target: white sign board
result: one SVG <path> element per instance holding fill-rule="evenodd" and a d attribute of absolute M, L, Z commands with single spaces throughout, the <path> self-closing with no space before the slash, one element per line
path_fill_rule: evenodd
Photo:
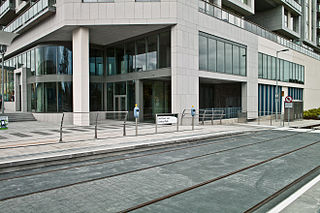
<path fill-rule="evenodd" d="M 158 116 L 157 119 L 157 124 L 161 125 L 168 124 L 176 124 L 177 122 L 177 117 L 173 116 Z"/>
<path fill-rule="evenodd" d="M 285 101 L 285 108 L 293 108 L 293 103 L 286 103 Z"/>

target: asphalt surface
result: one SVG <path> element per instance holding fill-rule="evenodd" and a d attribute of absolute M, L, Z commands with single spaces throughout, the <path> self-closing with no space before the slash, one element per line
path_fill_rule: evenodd
<path fill-rule="evenodd" d="M 260 165 L 226 177 L 203 186 L 155 203 L 136 210 L 138 212 L 243 212 L 262 200 L 319 165 L 319 159 L 320 143 L 311 144 L 320 140 L 319 134 L 305 133 L 290 131 L 273 131 L 269 130 L 255 133 L 204 141 L 155 150 L 87 161 L 0 174 L 0 212 L 118 212 L 203 182 L 226 174 L 307 145 L 311 145 L 298 151 L 270 161 Z"/>

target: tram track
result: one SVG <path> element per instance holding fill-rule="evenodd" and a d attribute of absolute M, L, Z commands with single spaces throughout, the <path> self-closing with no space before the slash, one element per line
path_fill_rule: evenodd
<path fill-rule="evenodd" d="M 163 151 L 156 152 L 139 155 L 117 159 L 90 163 L 79 165 L 63 168 L 49 170 L 41 172 L 36 172 L 28 174 L 16 176 L 5 178 L 0 178 L 0 182 L 15 179 L 33 176 L 38 175 L 51 173 L 56 172 L 63 171 L 80 168 L 99 165 L 121 161 L 145 157 L 155 155 L 178 151 L 190 149 L 198 147 L 208 146 L 214 144 L 225 142 L 225 140 L 227 140 L 233 137 L 234 136 L 226 136 L 228 137 L 220 138 L 211 142 L 202 142 L 201 144 L 191 145 L 190 145 L 186 147 L 171 149 Z M 215 154 L 245 147 L 252 146 L 258 144 L 263 143 L 274 140 L 280 139 L 280 137 L 274 137 L 267 139 L 252 143 L 242 145 L 222 150 L 218 152 L 210 153 L 207 155 Z M 294 134 L 288 134 L 283 137 L 292 137 L 300 134 L 302 133 L 296 133 Z M 245 135 L 241 135 L 240 137 L 244 137 L 247 136 L 246 133 Z M 256 135 L 251 135 L 251 137 L 256 137 Z M 207 140 L 211 141 L 210 139 Z M 116 157 L 118 156 L 113 156 Z"/>
<path fill-rule="evenodd" d="M 304 146 L 303 146 L 285 153 L 280 154 L 270 158 L 248 166 L 225 174 L 202 182 L 198 184 L 188 187 L 172 193 L 153 199 L 146 202 L 141 203 L 126 209 L 119 211 L 119 213 L 125 213 L 140 209 L 142 208 L 176 196 L 199 188 L 205 186 L 209 184 L 223 179 L 228 177 L 239 173 L 259 166 L 274 160 L 304 149 L 312 146 L 316 144 L 320 143 L 320 140 Z M 263 203 L 264 202 L 259 203 L 261 206 Z M 253 210 L 257 208 L 252 208 Z M 271 195 L 272 199 L 273 195 Z M 249 211 L 247 212 L 251 212 L 253 211 Z"/>
<path fill-rule="evenodd" d="M 27 196 L 55 190 L 82 184 L 91 182 L 110 178 L 119 176 L 133 173 L 147 170 L 159 167 L 170 165 L 177 163 L 200 158 L 206 157 L 212 155 L 229 151 L 234 150 L 245 147 L 247 147 L 262 143 L 276 139 L 275 137 L 270 139 L 264 140 L 253 143 L 247 144 L 218 151 L 204 154 L 191 157 L 160 164 L 153 165 L 146 167 L 131 170 L 114 174 L 104 176 L 76 182 L 59 186 L 53 187 L 47 189 L 43 189 L 36 191 L 24 193 L 12 196 L 2 198 L 0 201 L 4 201 Z M 275 159 L 293 152 L 313 145 L 319 143 L 320 141 L 318 141 L 299 148 L 293 151 L 271 158 Z M 1 181 L 31 176 L 36 174 L 30 174 L 23 176 L 19 176 L 8 178 L 1 179 Z M 161 152 L 155 154 L 170 152 L 178 150 L 185 149 L 186 148 L 179 148 L 181 149 L 172 150 Z M 302 133 L 297 133 L 295 134 L 290 134 L 291 137 Z M 49 172 L 42 172 L 44 173 L 38 173 L 35 175 L 41 174 L 45 174 Z M 272 161 L 269 159 L 262 162 L 267 162 Z M 59 170 L 49 171 L 51 172 L 64 170 L 60 169 Z M 261 162 L 253 165 L 258 165 L 262 164 Z M 155 153 L 151 153 L 144 156 L 151 155 Z M 140 157 L 144 157 L 142 156 L 135 156 L 135 158 Z M 247 169 L 241 169 L 242 172 Z M 278 139 L 282 138 L 283 136 L 277 138 Z M 223 177 L 231 176 L 228 172 L 229 175 Z M 71 167 L 74 168 L 80 168 L 78 167 Z M 118 159 L 119 161 L 124 159 Z M 250 166 L 251 169 L 254 166 Z M 65 168 L 66 170 L 71 168 Z M 131 158 L 125 158 L 128 159 L 133 159 Z M 241 171 L 236 170 L 239 172 Z M 290 136 L 285 136 L 288 137 Z M 190 148 L 192 147 L 187 147 Z"/>

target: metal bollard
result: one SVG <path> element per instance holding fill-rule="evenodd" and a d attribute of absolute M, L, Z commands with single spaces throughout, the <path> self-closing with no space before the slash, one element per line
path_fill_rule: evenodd
<path fill-rule="evenodd" d="M 126 121 L 124 121 L 123 128 L 123 136 L 126 136 Z"/>
<path fill-rule="evenodd" d="M 97 124 L 98 116 L 99 114 L 97 112 L 96 119 L 95 132 L 95 139 L 99 138 L 97 136 L 97 126 L 98 122 Z"/>
<path fill-rule="evenodd" d="M 61 120 L 60 131 L 60 137 L 59 142 L 62 142 L 63 138 L 62 140 L 62 132 L 63 134 L 62 130 L 64 117 L 64 112 Z"/>
<path fill-rule="evenodd" d="M 194 130 L 194 116 L 192 116 L 192 130 Z"/>
<path fill-rule="evenodd" d="M 136 137 L 138 134 L 138 118 L 135 119 L 136 125 Z"/>
<path fill-rule="evenodd" d="M 177 132 L 179 132 L 179 113 L 177 116 Z"/>

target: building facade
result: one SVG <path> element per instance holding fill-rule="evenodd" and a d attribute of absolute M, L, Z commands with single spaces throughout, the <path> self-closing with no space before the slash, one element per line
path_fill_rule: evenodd
<path fill-rule="evenodd" d="M 58 113 L 67 112 L 111 111 L 128 110 L 131 117 L 134 105 L 138 104 L 141 109 L 141 118 L 145 120 L 153 120 L 156 113 L 179 113 L 193 105 L 198 109 L 215 108 L 247 112 L 248 119 L 253 119 L 260 115 L 274 113 L 277 109 L 283 112 L 283 96 L 276 101 L 276 94 L 291 95 L 294 99 L 303 100 L 305 109 L 319 107 L 320 80 L 320 56 L 318 52 L 318 3 L 312 0 L 299 1 L 289 0 L 275 1 L 231 0 L 57 0 L 22 1 L 17 0 L 1 1 L 0 12 L 0 23 L 5 31 L 20 34 L 8 48 L 5 58 L 5 106 L 7 111 L 33 112 L 36 117 L 41 120 L 54 119 Z"/>

